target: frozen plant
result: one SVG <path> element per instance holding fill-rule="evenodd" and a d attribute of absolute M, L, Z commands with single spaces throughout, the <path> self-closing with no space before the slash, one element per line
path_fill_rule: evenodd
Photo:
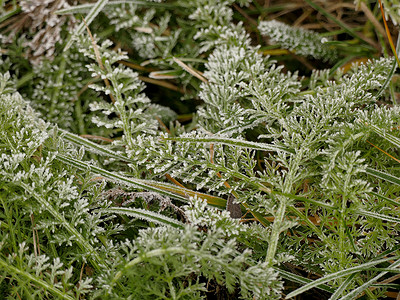
<path fill-rule="evenodd" d="M 260 22 L 259 27 L 260 33 L 270 38 L 275 43 L 286 49 L 290 50 L 299 55 L 308 56 L 325 61 L 334 62 L 337 58 L 337 53 L 335 49 L 325 43 L 329 41 L 329 39 L 317 33 L 305 29 L 292 27 L 276 20 L 272 20 L 270 21 L 266 21 Z"/>
<path fill-rule="evenodd" d="M 31 36 L 16 35 L 13 43 L 1 54 L 0 93 L 0 291 L 9 298 L 62 299 L 207 299 L 216 296 L 226 299 L 273 299 L 290 298 L 312 288 L 323 289 L 321 298 L 355 298 L 362 294 L 372 299 L 383 297 L 391 272 L 396 273 L 400 264 L 398 246 L 399 222 L 398 207 L 399 181 L 395 176 L 399 166 L 387 153 L 398 153 L 400 110 L 394 97 L 398 88 L 392 79 L 395 69 L 393 57 L 379 57 L 341 69 L 334 69 L 340 54 L 321 34 L 289 26 L 274 20 L 249 25 L 252 15 L 263 11 L 258 2 L 225 0 L 125 1 L 100 0 L 95 3 L 82 1 L 60 11 L 49 19 L 41 17 L 37 28 L 46 28 L 48 20 L 67 18 L 69 14 L 87 13 L 92 21 L 84 33 L 74 34 L 67 25 L 54 24 L 74 36 L 73 45 L 65 52 L 55 44 L 53 59 L 42 59 L 35 65 L 22 55 L 24 42 L 31 41 Z M 266 57 L 262 36 L 299 55 L 314 58 L 313 62 L 328 69 L 308 71 L 287 68 L 283 57 Z M 46 10 L 53 2 L 22 2 L 25 11 Z M 363 44 L 350 44 L 363 48 L 372 58 L 376 54 Z M 13 40 L 5 25 L 4 37 Z"/>

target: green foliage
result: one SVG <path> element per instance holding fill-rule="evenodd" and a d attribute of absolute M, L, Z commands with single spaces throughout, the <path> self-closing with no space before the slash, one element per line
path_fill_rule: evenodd
<path fill-rule="evenodd" d="M 164 2 L 149 1 L 102 1 L 61 9 L 56 16 L 65 19 L 78 12 L 89 13 L 90 33 L 84 34 L 84 22 L 75 29 L 63 27 L 53 44 L 55 56 L 19 58 L 26 40 L 34 48 L 35 32 L 27 36 L 12 30 L 1 42 L 9 49 L 1 56 L 0 75 L 0 292 L 10 299 L 205 299 L 216 290 L 224 290 L 222 297 L 246 299 L 281 299 L 284 289 L 289 298 L 315 287 L 333 293 L 333 299 L 355 297 L 363 292 L 371 299 L 381 297 L 386 290 L 384 284 L 370 290 L 371 285 L 397 271 L 399 252 L 398 240 L 399 220 L 397 196 L 400 190 L 397 162 L 371 144 L 389 153 L 397 153 L 400 146 L 399 137 L 400 110 L 381 89 L 392 79 L 393 58 L 381 57 L 353 67 L 348 71 L 314 70 L 307 80 L 262 54 L 242 22 L 236 22 L 234 7 L 244 10 L 250 1 L 177 0 Z M 261 21 L 258 27 L 261 34 L 297 54 L 334 64 L 340 55 L 333 43 L 324 43 L 322 35 L 273 21 Z M 226 204 L 228 196 L 241 208 L 242 218 L 232 218 Z M 179 108 L 194 101 L 192 117 L 187 122 Z M 309 274 L 322 274 L 315 281 L 295 274 L 293 265 Z M 21 1 L 22 14 L 33 17 L 27 1 Z M 46 21 L 46 1 L 35 6 Z M 305 285 L 295 291 L 282 278 Z M 59 41 L 64 33 L 67 47 Z M 171 82 L 157 81 L 161 77 Z M 18 34 L 13 42 L 11 34 Z"/>
<path fill-rule="evenodd" d="M 260 22 L 259 27 L 260 33 L 267 36 L 275 43 L 279 44 L 284 48 L 295 52 L 297 55 L 310 56 L 316 59 L 320 59 L 324 61 L 329 61 L 334 62 L 337 58 L 337 50 L 324 43 L 328 42 L 328 39 L 314 32 L 300 28 L 294 28 L 281 22 L 274 20 L 269 21 Z"/>

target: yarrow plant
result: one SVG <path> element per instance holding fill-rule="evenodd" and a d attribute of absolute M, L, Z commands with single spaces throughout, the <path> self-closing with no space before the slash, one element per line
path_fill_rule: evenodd
<path fill-rule="evenodd" d="M 333 38 L 275 20 L 262 21 L 263 10 L 258 1 L 213 1 L 209 0 L 175 1 L 114 1 L 100 0 L 95 3 L 83 1 L 73 5 L 67 1 L 33 3 L 27 2 L 2 6 L 2 21 L 37 10 L 42 12 L 42 24 L 35 24 L 36 33 L 4 23 L 0 70 L 0 293 L 10 299 L 195 299 L 289 299 L 313 289 L 316 299 L 352 299 L 362 295 L 375 300 L 397 286 L 396 277 L 400 263 L 398 199 L 400 179 L 396 177 L 397 163 L 393 158 L 399 149 L 400 110 L 396 101 L 395 60 L 391 57 L 376 57 L 342 69 L 344 40 L 337 48 Z M 331 69 L 297 70 L 285 66 L 279 57 L 269 57 L 277 50 L 306 62 L 309 57 Z M 22 47 L 40 40 L 53 40 L 52 46 L 22 57 Z M 259 26 L 249 27 L 245 20 L 238 20 L 238 13 L 250 20 L 253 9 L 259 13 Z M 359 38 L 359 46 L 365 54 L 372 47 Z M 45 36 L 45 28 L 53 25 L 56 29 Z M 75 16 L 79 13 L 86 16 L 81 23 Z"/>
<path fill-rule="evenodd" d="M 314 32 L 300 28 L 294 28 L 281 22 L 274 20 L 266 21 L 260 22 L 259 27 L 260 33 L 269 37 L 273 42 L 278 44 L 284 48 L 293 51 L 297 54 L 305 56 L 310 56 L 316 59 L 320 59 L 324 61 L 335 61 L 337 58 L 337 53 L 335 48 L 331 48 L 330 46 L 325 44 L 328 40 L 328 39 Z"/>

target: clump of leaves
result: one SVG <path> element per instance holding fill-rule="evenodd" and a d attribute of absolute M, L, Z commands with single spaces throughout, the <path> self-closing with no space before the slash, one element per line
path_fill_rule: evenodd
<path fill-rule="evenodd" d="M 383 296 L 399 264 L 397 196 L 400 182 L 393 174 L 398 166 L 385 153 L 376 151 L 370 144 L 393 154 L 398 148 L 400 108 L 390 100 L 395 88 L 390 82 L 395 66 L 392 57 L 379 57 L 346 69 L 314 70 L 308 79 L 287 71 L 275 60 L 262 54 L 243 23 L 234 21 L 235 11 L 244 13 L 260 6 L 249 1 L 137 1 L 133 3 L 101 0 L 59 10 L 52 18 L 65 19 L 71 14 L 87 12 L 87 35 L 83 23 L 66 38 L 67 48 L 57 39 L 52 60 L 42 57 L 34 67 L 16 59 L 22 43 L 16 41 L 2 57 L 0 80 L 0 199 L 1 203 L 0 284 L 3 294 L 10 298 L 111 299 L 206 299 L 211 286 L 218 286 L 233 297 L 247 299 L 280 299 L 290 288 L 287 299 L 315 287 L 333 295 L 331 299 L 351 299 L 363 293 L 372 299 Z M 336 63 L 340 52 L 333 41 L 326 44 L 322 35 L 273 21 L 260 21 L 258 30 L 278 45 L 299 55 L 330 63 Z M 190 117 L 174 111 L 168 101 L 182 105 L 187 101 L 201 101 Z M 156 104 L 150 96 L 160 91 L 167 100 Z M 318 277 L 314 280 L 297 275 L 296 268 Z M 296 290 L 286 284 L 287 280 L 303 285 Z M 28 76 L 16 71 L 29 69 Z"/>

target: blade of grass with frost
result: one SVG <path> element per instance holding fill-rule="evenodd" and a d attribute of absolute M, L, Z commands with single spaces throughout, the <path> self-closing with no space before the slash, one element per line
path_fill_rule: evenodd
<path fill-rule="evenodd" d="M 114 207 L 112 208 L 105 209 L 101 211 L 103 212 L 113 214 L 121 214 L 133 217 L 139 219 L 155 223 L 156 224 L 167 226 L 171 226 L 177 228 L 184 229 L 184 224 L 176 220 L 155 212 L 150 211 L 143 209 L 130 208 L 120 207 Z"/>
<path fill-rule="evenodd" d="M 101 11 L 108 2 L 110 0 L 98 0 L 97 2 L 91 9 L 85 19 L 87 27 Z M 85 28 L 85 22 L 81 22 L 80 24 L 70 36 L 65 47 L 64 46 L 63 52 L 67 51 L 71 46 L 75 37 L 83 33 L 83 32 Z"/>
<path fill-rule="evenodd" d="M 27 280 L 31 283 L 34 283 L 41 287 L 52 294 L 52 295 L 56 295 L 60 299 L 74 300 L 77 298 L 69 296 L 62 291 L 52 285 L 49 284 L 40 278 L 37 277 L 32 274 L 20 269 L 16 268 L 0 258 L 0 265 L 1 269 L 22 277 Z"/>
<path fill-rule="evenodd" d="M 355 299 L 355 297 L 361 293 L 369 287 L 375 282 L 382 277 L 389 273 L 388 271 L 384 271 L 379 274 L 366 282 L 357 288 L 350 292 L 346 295 L 343 297 L 339 299 L 342 300 L 350 300 Z M 396 269 L 400 264 L 400 260 L 398 260 L 394 263 L 393 263 L 389 269 Z"/>
<path fill-rule="evenodd" d="M 273 268 L 273 269 L 278 272 L 281 277 L 290 281 L 302 284 L 307 284 L 312 282 L 314 280 L 307 278 L 303 277 L 286 271 L 276 267 Z M 317 288 L 326 292 L 333 293 L 334 291 L 334 289 L 324 284 L 322 284 L 316 287 Z"/>
<path fill-rule="evenodd" d="M 389 261 L 394 259 L 398 259 L 398 257 L 388 257 L 390 258 L 385 258 L 368 262 L 363 264 L 333 273 L 313 281 L 294 291 L 288 294 L 285 298 L 286 299 L 292 298 L 320 285 L 333 280 L 336 280 L 343 277 L 348 276 L 352 274 L 370 270 L 370 268 L 378 264 Z"/>
<path fill-rule="evenodd" d="M 183 202 L 187 203 L 189 196 L 197 196 L 206 200 L 208 204 L 222 208 L 226 208 L 226 201 L 225 199 L 197 192 L 187 189 L 165 183 L 162 183 L 154 181 L 149 181 L 133 178 L 128 178 L 123 176 L 85 163 L 77 160 L 60 155 L 56 158 L 81 170 L 89 170 L 106 178 L 107 179 L 117 182 L 121 182 L 128 185 L 131 185 L 151 191 L 157 192 L 161 194 Z M 266 227 L 270 222 L 265 219 L 261 214 L 254 212 L 251 213 Z"/>
<path fill-rule="evenodd" d="M 149 1 L 133 0 L 115 0 L 108 2 L 105 6 L 105 7 L 118 5 L 123 4 L 133 4 L 145 6 L 150 6 L 166 8 L 175 8 L 178 6 L 172 4 L 162 3 Z M 86 13 L 90 11 L 96 4 L 80 4 L 82 5 L 77 5 L 69 8 L 63 9 L 56 11 L 56 14 L 63 15 L 69 14 Z"/>
<path fill-rule="evenodd" d="M 386 258 L 388 256 L 394 253 L 399 250 L 400 250 L 400 244 L 397 245 L 388 250 L 384 251 L 380 253 L 374 258 L 377 259 Z"/>
<path fill-rule="evenodd" d="M 121 154 L 118 154 L 113 151 L 93 142 L 74 134 L 61 130 L 65 139 L 78 145 L 83 146 L 87 150 L 91 152 L 108 156 L 114 158 L 118 160 L 127 162 L 132 163 L 133 161 L 127 157 Z M 216 206 L 222 208 L 226 208 L 226 199 L 194 191 L 165 183 L 153 181 L 147 181 L 147 184 L 167 191 L 171 191 L 177 194 L 185 196 L 197 196 L 201 198 L 206 199 L 208 204 Z"/>
<path fill-rule="evenodd" d="M 127 162 L 132 163 L 133 161 L 127 157 L 121 154 L 118 154 L 113 151 L 93 142 L 74 134 L 61 130 L 64 135 L 65 139 L 78 145 L 83 146 L 87 150 L 91 152 L 108 156 L 114 158 L 118 160 Z M 206 199 L 208 204 L 216 206 L 222 208 L 226 208 L 226 200 L 222 198 L 194 191 L 165 183 L 153 181 L 147 181 L 147 184 L 156 187 L 179 194 L 185 196 L 197 196 L 201 198 Z"/>
<path fill-rule="evenodd" d="M 390 222 L 400 223 L 400 218 L 398 218 L 391 216 L 381 214 L 373 212 L 362 210 L 357 210 L 356 213 L 357 213 L 364 216 L 371 217 L 385 221 Z"/>
<path fill-rule="evenodd" d="M 147 190 L 156 192 L 161 194 L 186 203 L 188 199 L 179 195 L 157 187 L 148 183 L 147 181 L 139 179 L 125 177 L 116 173 L 111 172 L 106 170 L 99 167 L 94 166 L 78 160 L 64 156 L 59 154 L 57 157 L 58 160 L 74 167 L 80 170 L 84 171 L 88 170 L 94 173 L 102 176 L 107 179 L 115 182 L 119 182 L 128 185 L 133 186 Z"/>
<path fill-rule="evenodd" d="M 400 268 L 393 268 L 387 267 L 389 268 L 374 268 L 370 270 L 373 271 L 380 271 L 396 274 L 400 274 Z M 378 283 L 377 285 L 379 285 Z"/>
<path fill-rule="evenodd" d="M 129 163 L 133 163 L 133 161 L 127 157 L 121 154 L 117 154 L 117 153 L 109 149 L 91 141 L 87 139 L 66 131 L 64 130 L 59 130 L 62 132 L 64 139 L 68 140 L 68 141 L 80 146 L 82 146 L 87 150 L 94 153 L 99 154 L 105 155 L 112 158 L 116 159 L 120 161 L 124 161 Z"/>
<path fill-rule="evenodd" d="M 386 132 L 380 128 L 375 125 L 366 125 L 368 126 L 376 133 L 381 137 L 388 141 L 394 145 L 400 148 L 400 139 L 396 137 L 391 134 Z"/>
<path fill-rule="evenodd" d="M 374 192 L 370 192 L 370 194 L 375 196 L 393 205 L 398 206 L 400 205 L 400 203 L 394 200 L 379 194 Z"/>
<path fill-rule="evenodd" d="M 373 176 L 387 181 L 393 183 L 397 185 L 400 185 L 400 178 L 399 178 L 383 172 L 370 168 L 366 168 L 366 173 Z"/>
<path fill-rule="evenodd" d="M 329 299 L 330 300 L 337 300 L 346 289 L 353 281 L 356 274 L 352 274 L 341 284 L 331 296 Z"/>
<path fill-rule="evenodd" d="M 165 140 L 171 140 L 179 142 L 202 143 L 217 143 L 221 144 L 234 146 L 238 147 L 264 151 L 282 151 L 288 153 L 294 154 L 294 152 L 290 149 L 285 148 L 280 146 L 255 142 L 252 142 L 245 140 L 217 137 L 173 137 L 169 138 L 165 138 Z"/>
<path fill-rule="evenodd" d="M 198 197 L 206 199 L 208 203 L 223 208 L 226 204 L 226 200 L 218 197 L 208 195 L 201 193 L 195 192 L 188 189 L 173 185 L 165 183 L 158 183 L 160 182 L 133 178 L 129 178 L 86 163 L 81 161 L 58 154 L 57 159 L 72 166 L 84 171 L 89 170 L 93 173 L 100 175 L 109 180 L 144 189 L 149 191 L 153 191 L 177 200 L 187 203 L 189 197 L 197 195 Z"/>

